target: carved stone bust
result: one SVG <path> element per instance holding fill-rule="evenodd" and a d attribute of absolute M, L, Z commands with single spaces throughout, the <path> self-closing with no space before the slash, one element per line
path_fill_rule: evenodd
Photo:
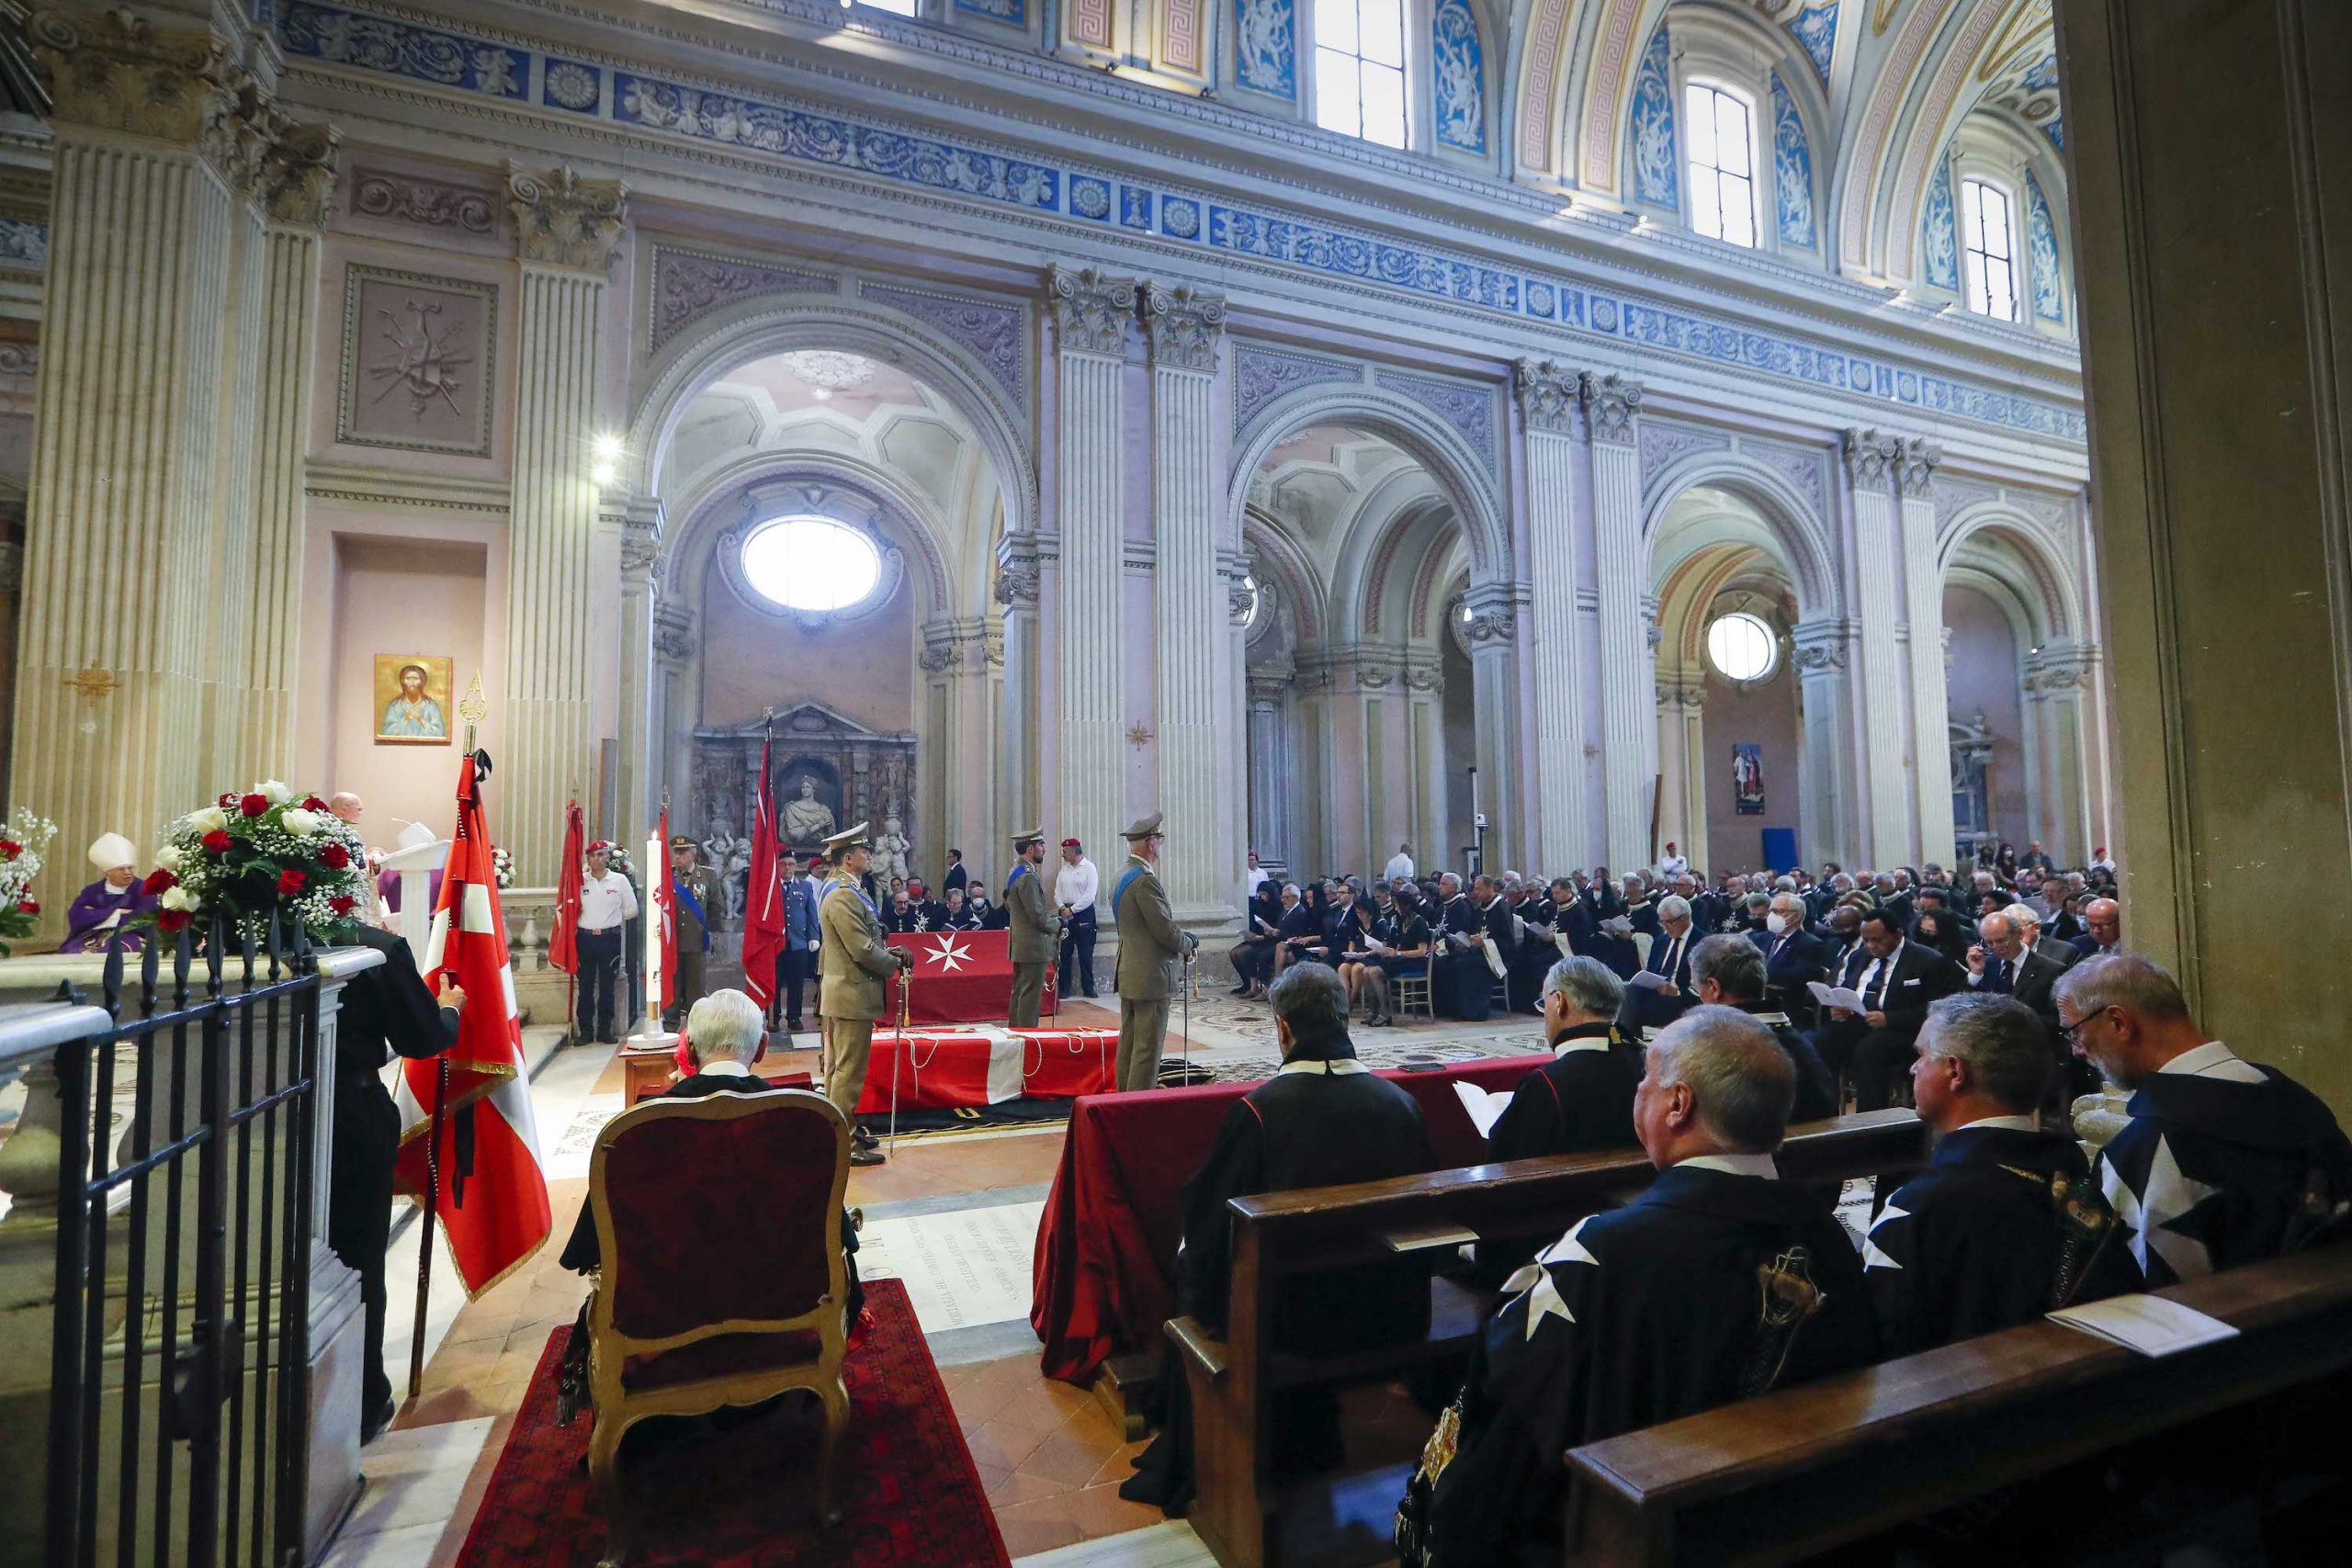
<path fill-rule="evenodd" d="M 831 808 L 816 797 L 815 781 L 804 779 L 797 797 L 786 803 L 782 818 L 786 840 L 797 845 L 815 844 L 837 831 L 836 818 Z"/>

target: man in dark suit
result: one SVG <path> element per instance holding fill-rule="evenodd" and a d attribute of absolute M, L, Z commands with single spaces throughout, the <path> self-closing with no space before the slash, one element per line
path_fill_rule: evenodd
<path fill-rule="evenodd" d="M 360 1276 L 363 1308 L 363 1371 L 362 1442 L 373 1440 L 396 1408 L 381 1357 L 386 1311 L 385 1259 L 390 1238 L 394 1163 L 401 1139 L 401 1120 L 380 1075 L 390 1054 L 420 1060 L 436 1055 L 455 1045 L 466 993 L 444 976 L 438 998 L 426 990 L 405 940 L 373 927 L 354 925 L 343 941 L 384 954 L 383 963 L 353 975 L 344 987 L 337 1013 L 327 1241 L 331 1250 Z"/>
<path fill-rule="evenodd" d="M 1883 909 L 1872 909 L 1861 915 L 1860 943 L 1869 957 L 1853 984 L 1865 1004 L 1858 1016 L 1848 1010 L 1828 1009 L 1834 1028 L 1825 1031 L 1821 1042 L 1824 1057 L 1838 1066 L 1839 1049 L 1851 1065 L 1857 1111 L 1884 1110 L 1891 1102 L 1894 1076 L 1908 1066 L 1929 1003 L 1964 988 L 1965 977 L 1960 967 L 1931 949 L 1906 941 L 1901 925 Z"/>
<path fill-rule="evenodd" d="M 1767 969 L 1764 995 L 1758 999 L 1769 1002 L 1772 1009 L 1794 1018 L 1812 1018 L 1816 1010 L 1807 987 L 1810 982 L 1822 979 L 1830 969 L 1832 954 L 1826 943 L 1804 929 L 1804 903 L 1794 892 L 1781 892 L 1771 897 L 1763 930 L 1747 931 L 1747 938 L 1764 954 Z"/>
<path fill-rule="evenodd" d="M 1657 931 L 1653 934 L 1647 957 L 1627 988 L 1617 1020 L 1621 1033 L 1634 1040 L 1644 1029 L 1662 1028 L 1677 1020 L 1695 1000 L 1690 980 L 1690 954 L 1699 934 L 1693 931 L 1690 904 L 1679 897 L 1670 896 L 1657 905 Z M 1643 981 L 1641 975 L 1655 976 L 1655 981 Z"/>
<path fill-rule="evenodd" d="M 2102 897 L 2090 900 L 2084 908 L 2084 919 L 2087 932 L 2072 942 L 2078 960 L 2102 955 L 2120 948 L 2120 904 L 2114 899 Z"/>
<path fill-rule="evenodd" d="M 968 872 L 964 865 L 960 850 L 952 849 L 948 852 L 949 864 L 943 880 L 943 900 L 945 893 L 967 890 Z"/>
<path fill-rule="evenodd" d="M 1967 953 L 1968 986 L 1982 994 L 2008 995 L 2032 1010 L 2049 1032 L 2055 1051 L 2057 1016 L 2052 987 L 2067 966 L 2042 953 L 2031 952 L 2025 946 L 2021 924 L 2006 912 L 1988 916 L 1980 925 L 1981 944 L 1971 948 Z"/>
<path fill-rule="evenodd" d="M 1840 1103 L 1836 1078 L 1811 1043 L 1796 1031 L 1785 1011 L 1767 997 L 1765 956 L 1751 941 L 1729 932 L 1704 938 L 1695 945 L 1690 970 L 1699 1004 L 1732 1007 L 1768 1027 L 1797 1068 L 1795 1093 L 1788 1119 L 1793 1122 L 1818 1121 L 1839 1114 Z"/>

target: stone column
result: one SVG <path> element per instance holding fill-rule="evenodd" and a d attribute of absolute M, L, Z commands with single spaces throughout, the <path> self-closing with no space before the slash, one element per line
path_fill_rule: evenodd
<path fill-rule="evenodd" d="M 655 687 L 654 605 L 666 566 L 661 552 L 666 519 L 663 504 L 657 497 L 613 496 L 604 502 L 605 515 L 619 529 L 621 580 L 618 671 L 619 680 L 617 776 L 615 781 L 616 819 L 609 827 L 625 845 L 646 840 L 657 804 L 661 742 Z M 582 800 L 591 821 L 597 816 L 597 802 Z M 594 787 L 583 778 L 582 787 Z"/>
<path fill-rule="evenodd" d="M 1488 829 L 1483 839 L 1485 869 L 1497 874 L 1515 863 L 1523 847 L 1517 761 L 1518 634 L 1532 594 L 1529 585 L 1512 582 L 1474 584 L 1462 599 L 1467 616 L 1461 628 L 1472 663 L 1477 749 L 1479 809 L 1487 816 Z"/>
<path fill-rule="evenodd" d="M 1906 439 L 1898 470 L 1905 617 L 1909 629 L 1909 670 L 1918 862 L 1951 865 L 1955 848 L 1950 778 L 1951 770 L 1942 606 L 1942 581 L 1937 557 L 1937 524 L 1928 486 L 1942 456 L 1936 442 Z"/>
<path fill-rule="evenodd" d="M 1585 784 L 1583 701 L 1577 619 L 1577 526 L 1574 505 L 1575 425 L 1580 385 L 1578 374 L 1550 361 L 1521 360 L 1515 368 L 1522 426 L 1531 573 L 1531 638 L 1536 728 L 1532 738 L 1538 784 L 1529 871 L 1540 865 L 1571 868 L 1591 864 Z"/>
<path fill-rule="evenodd" d="M 1793 661 L 1800 686 L 1801 722 L 1800 859 L 1813 867 L 1832 859 L 1852 870 L 1854 858 L 1849 840 L 1851 771 L 1855 750 L 1850 721 L 1849 623 L 1835 616 L 1798 624 L 1792 628 Z"/>
<path fill-rule="evenodd" d="M 232 302 L 233 226 L 253 176 L 252 125 L 241 117 L 221 41 L 209 31 L 155 28 L 124 11 L 35 15 L 27 31 L 53 89 L 50 233 L 28 510 L 10 796 L 58 823 L 52 860 L 68 868 L 98 832 L 118 829 L 151 851 L 164 822 L 229 785 L 208 776 L 202 702 L 212 582 L 220 569 L 214 507 L 227 471 L 216 423 Z M 66 897 L 48 897 L 41 934 L 61 932 Z"/>
<path fill-rule="evenodd" d="M 599 634 L 587 610 L 599 501 L 590 472 L 598 423 L 607 276 L 623 238 L 626 191 L 618 181 L 582 179 L 567 166 L 543 172 L 507 164 L 507 188 L 520 262 L 505 693 L 501 726 L 507 755 L 498 759 L 504 788 L 497 827 L 523 886 L 549 886 L 556 879 L 566 791 L 592 774 L 591 641 Z"/>
<path fill-rule="evenodd" d="M 1296 775 L 1290 763 L 1284 702 L 1293 672 L 1286 660 L 1281 667 L 1250 671 L 1248 679 L 1248 720 L 1249 816 L 1251 842 L 1263 863 L 1293 869 L 1294 840 L 1289 823 L 1289 790 Z"/>
<path fill-rule="evenodd" d="M 272 146 L 262 170 L 267 220 L 259 318 L 252 521 L 252 581 L 244 649 L 243 763 L 235 777 L 290 779 L 295 767 L 295 710 L 305 545 L 305 462 L 314 388 L 322 224 L 335 185 L 340 132 L 320 123 L 287 126 Z"/>
<path fill-rule="evenodd" d="M 1663 780 L 1659 841 L 1675 840 L 1683 855 L 1695 866 L 1712 867 L 1705 799 L 1705 754 L 1703 730 L 1704 685 L 1694 676 L 1673 677 L 1662 673 L 1656 687 L 1660 773 Z"/>
<path fill-rule="evenodd" d="M 1635 424 L 1643 395 L 1639 383 L 1623 376 L 1586 373 L 1582 389 L 1590 434 L 1600 643 L 1606 863 L 1619 875 L 1648 860 L 1649 818 L 1655 772 L 1654 658 L 1642 603 L 1648 591 L 1646 552 L 1642 540 L 1641 488 Z"/>
<path fill-rule="evenodd" d="M 1056 265 L 1049 269 L 1047 293 L 1055 332 L 1056 471 L 1057 692 L 1053 710 L 1057 752 L 1057 788 L 1046 827 L 1062 836 L 1078 836 L 1110 877 L 1125 856 L 1117 832 L 1125 826 L 1126 705 L 1124 599 L 1125 377 L 1127 328 L 1136 314 L 1136 280 Z M 1198 851 L 1194 844 L 1170 857 L 1170 866 Z"/>
<path fill-rule="evenodd" d="M 2089 859 L 2090 800 L 2085 787 L 2086 753 L 2092 739 L 2086 721 L 2086 701 L 2098 671 L 2098 649 L 2069 644 L 2045 649 L 2029 658 L 2022 684 L 2026 700 L 2025 723 L 2032 739 L 2031 765 L 2036 774 L 2034 794 L 2039 808 L 2030 820 L 2028 837 L 2040 839 L 2045 852 L 2060 865 L 2080 864 Z"/>
<path fill-rule="evenodd" d="M 1002 708 L 1001 742 L 996 750 L 1000 769 L 997 792 L 999 811 L 989 849 L 975 863 L 993 871 L 1003 864 L 1008 874 L 1011 834 L 1042 826 L 1038 795 L 1039 762 L 1037 746 L 1040 720 L 1038 647 L 1039 565 L 1034 535 L 1008 535 L 1000 545 L 993 592 L 1001 611 Z"/>
<path fill-rule="evenodd" d="M 1899 542 L 1898 490 L 1906 445 L 1902 438 L 1872 429 L 1849 429 L 1844 441 L 1857 568 L 1863 724 L 1857 755 L 1864 761 L 1864 829 L 1860 852 L 1871 869 L 1889 868 L 1910 859 L 1916 839 L 1911 828 L 1915 792 L 1905 770 L 1912 750 L 1905 715 L 1905 656 L 1896 643 L 1900 612 L 1896 576 Z"/>
<path fill-rule="evenodd" d="M 1227 306 L 1223 295 L 1153 284 L 1142 288 L 1142 319 L 1152 367 L 1152 480 L 1159 803 L 1174 850 L 1166 862 L 1167 886 L 1174 910 L 1182 921 L 1232 919 L 1236 880 L 1244 863 L 1243 825 L 1234 812 L 1219 813 L 1219 712 L 1227 706 L 1218 681 L 1219 643 L 1230 637 L 1230 607 L 1216 559 L 1217 500 L 1222 489 L 1214 396 Z"/>
<path fill-rule="evenodd" d="M 1404 670 L 1412 743 L 1413 809 L 1410 829 L 1404 840 L 1414 844 L 1418 865 L 1437 868 L 1444 863 L 1449 812 L 1449 780 L 1444 731 L 1442 657 L 1433 649 L 1408 658 Z M 1385 863 L 1396 840 L 1385 845 L 1374 844 L 1374 863 L 1366 868 L 1367 874 L 1376 874 Z"/>
<path fill-rule="evenodd" d="M 653 659 L 649 727 L 652 754 L 643 804 L 639 838 L 645 837 L 664 793 L 677 802 L 690 799 L 692 773 L 689 739 L 698 707 L 693 682 L 697 649 L 693 618 L 684 609 L 661 594 L 662 578 L 652 579 L 653 596 L 651 611 Z"/>

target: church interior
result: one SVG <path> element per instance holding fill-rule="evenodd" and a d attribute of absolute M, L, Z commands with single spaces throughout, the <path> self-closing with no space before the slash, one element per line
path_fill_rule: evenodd
<path fill-rule="evenodd" d="M 2277 0 L 0 0 L 0 1563 L 262 1563 L 386 1568 L 617 1562 L 971 1567 L 2336 1562 L 2352 1472 L 2308 1434 L 2352 1378 L 2352 905 L 2320 893 L 2352 860 L 2352 6 Z"/>

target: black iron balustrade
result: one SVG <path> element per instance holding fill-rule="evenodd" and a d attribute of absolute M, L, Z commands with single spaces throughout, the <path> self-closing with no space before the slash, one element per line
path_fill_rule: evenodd
<path fill-rule="evenodd" d="M 55 1311 L 48 1456 L 46 1562 L 284 1566 L 303 1561 L 308 1458 L 311 1242 L 314 1229 L 321 977 L 306 935 L 251 932 L 217 919 L 147 942 L 127 989 L 125 955 L 118 948 L 105 962 L 101 1017 L 54 1053 L 60 1125 Z M 119 1380 L 108 1378 L 108 1354 L 119 1354 Z M 84 1000 L 67 986 L 58 1000 Z"/>

